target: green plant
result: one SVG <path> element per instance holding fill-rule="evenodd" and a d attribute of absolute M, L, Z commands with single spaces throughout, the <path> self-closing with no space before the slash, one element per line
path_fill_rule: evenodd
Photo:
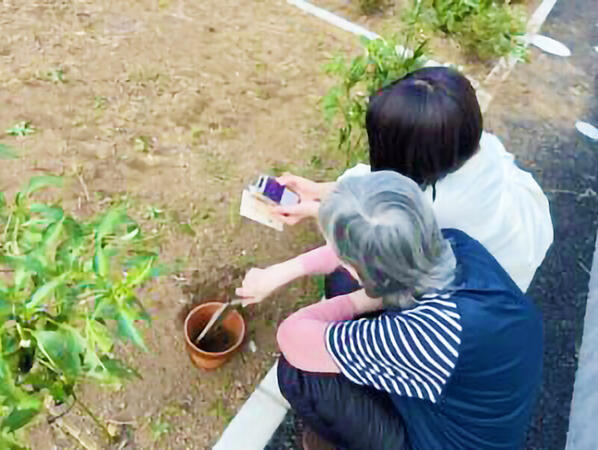
<path fill-rule="evenodd" d="M 31 125 L 30 121 L 22 121 L 5 130 L 8 135 L 15 136 L 26 136 L 34 133 L 35 129 Z"/>
<path fill-rule="evenodd" d="M 116 358 L 114 353 L 117 336 L 131 340 L 137 346 L 146 349 L 137 321 L 150 319 L 135 292 L 158 273 L 155 264 L 157 254 L 147 251 L 138 225 L 128 217 L 123 207 L 112 207 L 96 218 L 79 220 L 69 215 L 57 204 L 32 202 L 35 193 L 43 188 L 62 185 L 59 177 L 44 176 L 32 178 L 24 190 L 16 194 L 13 202 L 9 204 L 0 192 L 0 448 L 16 448 L 15 433 L 41 413 L 47 400 L 56 404 L 75 402 L 101 426 L 99 420 L 75 397 L 75 386 L 84 378 L 100 383 L 116 384 L 139 374 Z"/>
<path fill-rule="evenodd" d="M 152 439 L 156 441 L 160 440 L 163 436 L 170 432 L 172 426 L 168 422 L 162 419 L 158 419 L 158 420 L 151 424 L 150 429 L 151 429 Z"/>
<path fill-rule="evenodd" d="M 93 108 L 96 110 L 101 110 L 105 109 L 108 103 L 108 98 L 104 96 L 95 96 L 94 99 L 94 103 Z"/>
<path fill-rule="evenodd" d="M 47 72 L 47 78 L 51 81 L 55 83 L 66 83 L 66 80 L 64 76 L 64 71 L 61 69 L 53 69 Z"/>
<path fill-rule="evenodd" d="M 524 37 L 526 26 L 526 16 L 522 9 L 495 3 L 491 3 L 476 14 L 472 14 L 463 20 L 462 26 L 457 35 L 462 45 L 469 51 L 476 54 L 481 60 L 490 60 L 502 56 L 510 55 L 520 61 L 526 60 L 528 52 Z"/>
<path fill-rule="evenodd" d="M 325 118 L 331 125 L 337 119 L 338 129 L 337 147 L 344 152 L 347 166 L 367 159 L 367 139 L 365 129 L 365 116 L 369 97 L 382 87 L 416 69 L 422 67 L 425 61 L 424 50 L 425 42 L 419 43 L 413 52 L 400 45 L 397 38 L 380 39 L 370 40 L 362 37 L 361 41 L 365 52 L 348 62 L 342 54 L 337 56 L 325 66 L 325 71 L 337 80 L 337 84 L 333 86 L 321 100 Z"/>
<path fill-rule="evenodd" d="M 363 14 L 368 15 L 381 10 L 386 6 L 387 2 L 386 0 L 357 0 L 360 9 Z"/>
<path fill-rule="evenodd" d="M 438 30 L 453 37 L 470 52 L 476 55 L 482 60 L 489 60 L 504 56 L 511 55 L 521 60 L 525 59 L 527 54 L 524 38 L 526 27 L 526 13 L 520 5 L 511 5 L 509 1 L 493 0 L 414 0 L 413 6 L 406 13 L 403 18 L 408 27 L 428 31 Z"/>
<path fill-rule="evenodd" d="M 151 139 L 147 136 L 139 136 L 135 138 L 134 143 L 134 149 L 139 152 L 146 153 L 150 152 L 152 145 Z"/>

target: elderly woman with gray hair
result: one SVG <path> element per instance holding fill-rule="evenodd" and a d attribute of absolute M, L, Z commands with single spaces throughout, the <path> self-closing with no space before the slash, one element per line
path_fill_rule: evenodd
<path fill-rule="evenodd" d="M 319 208 L 319 223 L 328 245 L 264 269 L 250 269 L 237 293 L 249 304 L 261 301 L 277 288 L 303 275 L 329 273 L 342 264 L 364 286 L 361 290 L 307 306 L 287 318 L 278 328 L 277 339 L 282 355 L 277 373 L 282 393 L 312 431 L 304 434 L 304 448 L 380 449 L 512 449 L 521 447 L 541 378 L 542 354 L 542 330 L 540 313 L 483 246 L 459 230 L 439 230 L 432 210 L 416 182 L 394 172 L 384 171 L 343 180 Z"/>

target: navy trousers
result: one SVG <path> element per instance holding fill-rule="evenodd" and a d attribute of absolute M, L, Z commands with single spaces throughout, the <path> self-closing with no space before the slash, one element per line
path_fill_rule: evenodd
<path fill-rule="evenodd" d="M 341 450 L 404 450 L 408 449 L 403 421 L 391 400 L 387 395 L 372 388 L 360 386 L 351 382 L 342 375 L 307 372 L 302 371 L 292 366 L 281 355 L 278 366 L 278 381 L 282 394 L 305 423 L 321 436 Z M 346 269 L 340 267 L 325 278 L 325 297 L 329 298 L 350 293 L 362 288 Z"/>
<path fill-rule="evenodd" d="M 403 421 L 391 400 L 385 393 L 353 383 L 342 375 L 305 372 L 293 367 L 281 355 L 278 366 L 278 380 L 281 391 L 292 407 L 309 427 L 336 447 L 343 450 L 407 450 L 408 448 Z"/>

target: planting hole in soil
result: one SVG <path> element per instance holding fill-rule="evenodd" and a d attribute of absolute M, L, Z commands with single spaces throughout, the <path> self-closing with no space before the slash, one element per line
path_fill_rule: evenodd
<path fill-rule="evenodd" d="M 198 345 L 200 349 L 207 352 L 216 353 L 223 352 L 232 346 L 235 342 L 235 336 L 222 327 L 216 327 L 208 333 L 201 341 Z M 193 338 L 194 342 L 200 333 L 199 333 Z"/>

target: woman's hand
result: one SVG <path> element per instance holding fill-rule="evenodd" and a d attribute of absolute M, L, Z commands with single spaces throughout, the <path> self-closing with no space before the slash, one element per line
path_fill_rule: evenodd
<path fill-rule="evenodd" d="M 263 269 L 257 268 L 253 268 L 248 271 L 242 283 L 242 286 L 236 289 L 236 294 L 242 301 L 244 307 L 251 304 L 259 303 L 274 292 L 275 290 L 300 277 L 305 275 L 305 270 L 298 258 L 294 258 L 282 263 L 273 265 Z"/>
<path fill-rule="evenodd" d="M 280 206 L 273 206 L 271 209 L 272 214 L 278 219 L 284 223 L 291 226 L 296 224 L 302 220 L 311 217 L 316 218 L 319 210 L 320 202 L 313 200 L 306 200 L 294 205 Z"/>
<path fill-rule="evenodd" d="M 326 193 L 322 190 L 322 186 L 328 183 L 318 183 L 308 179 L 286 172 L 284 174 L 276 179 L 277 182 L 288 187 L 290 189 L 299 195 L 301 202 L 310 201 L 317 201 L 321 200 L 322 195 Z"/>
<path fill-rule="evenodd" d="M 277 178 L 278 182 L 286 186 L 300 196 L 300 203 L 294 205 L 273 207 L 272 212 L 279 220 L 288 225 L 294 225 L 306 218 L 311 217 L 317 217 L 318 210 L 320 205 L 320 200 L 330 192 L 336 184 L 335 182 L 318 183 L 305 178 L 288 173 L 284 173 L 283 175 Z"/>
<path fill-rule="evenodd" d="M 245 276 L 241 287 L 236 289 L 236 294 L 242 299 L 244 307 L 248 305 L 258 303 L 267 297 L 280 286 L 277 280 L 276 273 L 274 273 L 273 266 L 265 269 L 255 268 L 250 269 Z"/>

